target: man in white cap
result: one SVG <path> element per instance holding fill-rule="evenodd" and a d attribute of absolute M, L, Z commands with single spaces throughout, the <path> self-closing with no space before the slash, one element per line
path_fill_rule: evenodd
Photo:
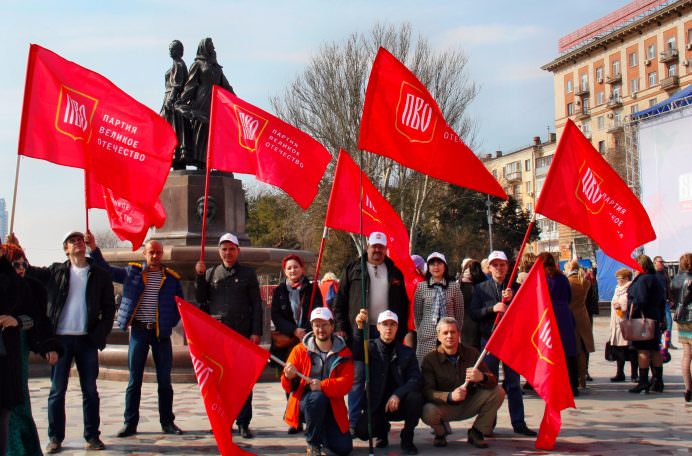
<path fill-rule="evenodd" d="M 84 436 L 87 450 L 103 450 L 105 446 L 100 438 L 100 403 L 96 382 L 99 370 L 98 351 L 105 349 L 106 339 L 112 328 L 115 310 L 114 293 L 111 275 L 86 256 L 87 250 L 84 233 L 72 230 L 63 236 L 63 248 L 68 260 L 62 263 L 54 263 L 48 267 L 29 267 L 27 274 L 43 283 L 48 291 L 48 302 L 47 315 L 63 348 L 63 354 L 52 368 L 51 377 L 51 388 L 48 400 L 48 428 L 49 442 L 46 448 L 48 454 L 60 452 L 65 435 L 65 398 L 71 366 L 74 361 L 78 370 L 83 399 Z"/>
<path fill-rule="evenodd" d="M 259 344 L 262 333 L 262 309 L 258 279 L 254 269 L 239 264 L 237 260 L 240 252 L 238 238 L 233 233 L 227 233 L 219 238 L 218 246 L 221 263 L 207 270 L 204 261 L 198 261 L 196 265 L 195 297 L 201 309 L 240 334 L 248 338 L 255 344 Z M 249 427 L 252 416 L 252 391 L 236 419 L 240 434 L 244 438 L 254 438 L 253 434 Z"/>
<path fill-rule="evenodd" d="M 409 313 L 409 302 L 406 292 L 403 274 L 386 255 L 387 237 L 383 232 L 372 232 L 368 239 L 366 262 L 361 257 L 350 263 L 342 273 L 339 290 L 334 305 L 334 311 L 337 333 L 346 339 L 350 343 L 353 336 L 353 322 L 361 308 L 368 308 L 370 317 L 368 326 L 371 338 L 377 338 L 376 319 L 383 310 L 390 310 L 397 314 L 399 321 L 396 340 L 402 343 L 407 332 Z M 354 430 L 361 415 L 365 390 L 364 381 L 364 364 L 360 361 L 355 361 L 355 381 L 348 398 L 350 427 Z M 364 285 L 366 295 L 365 302 L 362 301 L 362 289 Z M 362 263 L 365 263 L 367 274 L 362 274 Z M 362 277 L 366 283 L 362 285 Z"/>
<path fill-rule="evenodd" d="M 285 391 L 290 394 L 285 412 L 284 419 L 289 426 L 297 428 L 302 419 L 305 423 L 305 433 L 308 446 L 307 451 L 308 456 L 318 456 L 325 454 L 323 448 L 327 448 L 337 455 L 344 456 L 350 454 L 353 446 L 349 430 L 348 416 L 343 398 L 351 388 L 354 372 L 352 355 L 343 338 L 334 334 L 334 321 L 332 312 L 326 307 L 318 307 L 313 310 L 310 316 L 312 331 L 305 335 L 301 343 L 295 346 L 289 356 L 281 377 L 281 384 Z"/>
<path fill-rule="evenodd" d="M 398 317 L 393 311 L 385 310 L 378 315 L 377 328 L 379 332 L 379 338 L 369 340 L 370 398 L 372 433 L 376 440 L 376 448 L 386 448 L 388 444 L 388 435 L 391 421 L 404 421 L 404 426 L 400 434 L 400 444 L 404 454 L 414 455 L 419 453 L 413 442 L 414 431 L 421 417 L 423 401 L 421 392 L 422 378 L 415 352 L 395 339 L 398 328 Z M 362 331 L 355 331 L 354 335 L 353 352 L 354 360 L 364 361 L 364 348 Z M 364 440 L 368 439 L 367 414 L 365 410 L 356 426 L 356 436 Z M 354 321 L 360 330 L 368 320 L 368 311 L 362 308 Z"/>
<path fill-rule="evenodd" d="M 492 251 L 487 259 L 491 275 L 490 279 L 475 285 L 470 308 L 471 317 L 480 324 L 481 340 L 481 349 L 484 348 L 492 333 L 497 315 L 505 312 L 520 285 L 515 282 L 509 285 L 509 263 L 506 254 L 501 251 Z M 519 375 L 503 362 L 503 369 L 504 375 L 503 386 L 506 392 L 511 421 L 515 433 L 530 436 L 535 436 L 536 432 L 528 428 L 525 419 L 524 408 Z M 500 360 L 490 354 L 485 357 L 484 361 L 496 377 L 498 376 Z"/>

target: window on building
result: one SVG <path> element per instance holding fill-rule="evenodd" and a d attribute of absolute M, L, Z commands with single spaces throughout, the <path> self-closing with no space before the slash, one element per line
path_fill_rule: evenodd
<path fill-rule="evenodd" d="M 516 184 L 512 186 L 512 193 L 515 198 L 517 198 L 521 197 L 521 184 Z"/>
<path fill-rule="evenodd" d="M 657 83 L 657 72 L 655 71 L 653 71 L 648 74 L 648 81 L 649 87 L 652 87 L 656 85 Z"/>
<path fill-rule="evenodd" d="M 503 168 L 503 177 L 509 180 L 516 179 L 521 177 L 521 161 L 516 161 L 506 164 Z"/>
<path fill-rule="evenodd" d="M 621 96 L 621 88 L 619 85 L 612 87 L 612 91 L 611 98 L 615 101 L 619 101 Z"/>
<path fill-rule="evenodd" d="M 692 28 L 691 28 L 687 30 L 687 44 L 692 43 Z"/>
<path fill-rule="evenodd" d="M 581 129 L 585 136 L 590 136 L 590 122 L 587 121 L 583 123 L 582 122 Z"/>
<path fill-rule="evenodd" d="M 621 110 L 618 110 L 614 112 L 614 121 L 615 125 L 619 125 L 621 122 L 622 117 L 622 113 Z"/>
<path fill-rule="evenodd" d="M 674 37 L 672 37 L 668 39 L 667 44 L 667 50 L 670 51 L 675 50 L 676 48 L 676 38 Z"/>
<path fill-rule="evenodd" d="M 635 78 L 630 81 L 630 93 L 633 94 L 637 93 L 639 90 L 639 82 L 638 78 Z"/>
<path fill-rule="evenodd" d="M 545 179 L 546 178 L 539 178 L 541 179 L 536 179 L 536 197 L 538 197 L 542 189 Z"/>
<path fill-rule="evenodd" d="M 604 115 L 603 117 L 602 115 L 597 117 L 597 129 L 599 130 L 603 130 L 605 126 L 605 124 Z"/>
<path fill-rule="evenodd" d="M 597 68 L 596 69 L 596 78 L 597 82 L 602 83 L 603 81 L 603 67 L 599 67 Z"/>
<path fill-rule="evenodd" d="M 677 65 L 674 63 L 672 63 L 668 65 L 667 69 L 668 77 L 675 76 L 677 75 Z"/>
<path fill-rule="evenodd" d="M 657 98 L 651 98 L 653 99 L 649 99 L 649 107 L 654 106 L 656 103 L 657 105 Z"/>
<path fill-rule="evenodd" d="M 620 74 L 620 61 L 618 60 L 616 60 L 612 62 L 612 68 L 613 76 L 621 75 Z"/>
<path fill-rule="evenodd" d="M 567 80 L 566 87 L 566 91 L 567 93 L 571 93 L 573 91 L 572 80 L 570 79 L 571 80 Z"/>
<path fill-rule="evenodd" d="M 650 44 L 647 48 L 647 59 L 651 60 L 655 58 L 656 56 L 656 44 L 654 43 L 655 44 Z"/>
<path fill-rule="evenodd" d="M 602 105 L 605 101 L 604 102 L 605 95 L 603 91 L 599 91 L 597 94 L 597 105 Z"/>
<path fill-rule="evenodd" d="M 632 104 L 634 105 L 630 105 L 630 113 L 631 115 L 637 112 L 638 110 L 638 105 L 636 104 Z"/>
<path fill-rule="evenodd" d="M 531 159 L 526 159 L 524 163 L 524 170 L 526 171 L 530 171 L 531 169 Z"/>
<path fill-rule="evenodd" d="M 493 169 L 492 172 L 493 177 L 497 179 L 498 176 L 497 169 Z"/>
<path fill-rule="evenodd" d="M 532 182 L 531 181 L 527 181 L 526 183 L 525 181 L 525 189 L 527 194 L 530 194 L 532 190 L 531 188 L 532 184 Z"/>
<path fill-rule="evenodd" d="M 573 114 L 573 102 L 572 104 L 571 102 L 567 104 L 567 110 L 566 108 L 567 116 L 572 116 Z"/>
<path fill-rule="evenodd" d="M 583 97 L 582 100 L 582 110 L 584 114 L 588 114 L 589 112 L 590 105 L 589 98 L 587 97 Z"/>
<path fill-rule="evenodd" d="M 638 58 L 636 50 L 635 52 L 630 53 L 628 57 L 629 65 L 631 67 L 636 67 L 638 62 Z"/>
<path fill-rule="evenodd" d="M 552 161 L 553 157 L 553 155 L 548 155 L 550 156 L 538 157 L 536 160 L 536 168 L 542 168 L 549 167 Z M 537 182 L 537 189 L 538 187 L 538 180 Z"/>
<path fill-rule="evenodd" d="M 599 153 L 604 154 L 605 154 L 606 150 L 606 147 L 605 140 L 600 140 L 598 143 L 598 149 Z"/>
<path fill-rule="evenodd" d="M 581 90 L 584 91 L 588 90 L 588 75 L 585 73 L 581 75 Z"/>

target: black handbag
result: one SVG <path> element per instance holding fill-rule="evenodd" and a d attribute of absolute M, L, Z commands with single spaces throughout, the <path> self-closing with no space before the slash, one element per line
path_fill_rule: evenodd
<path fill-rule="evenodd" d="M 611 362 L 615 361 L 614 353 L 613 352 L 613 348 L 610 342 L 611 341 L 607 341 L 605 345 L 605 350 L 604 357 L 605 355 L 605 360 Z"/>

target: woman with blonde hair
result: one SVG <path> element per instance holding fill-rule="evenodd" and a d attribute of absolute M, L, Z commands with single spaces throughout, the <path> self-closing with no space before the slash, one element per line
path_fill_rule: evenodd
<path fill-rule="evenodd" d="M 671 285 L 674 305 L 673 313 L 675 321 L 677 325 L 679 341 L 683 349 L 683 354 L 681 362 L 681 368 L 685 389 L 684 397 L 686 402 L 692 401 L 692 373 L 690 369 L 692 358 L 692 253 L 687 252 L 681 256 L 679 262 L 679 272 L 674 278 Z"/>
<path fill-rule="evenodd" d="M 617 368 L 616 375 L 609 380 L 612 382 L 624 382 L 626 378 L 624 372 L 624 367 L 629 351 L 628 342 L 623 336 L 620 327 L 620 322 L 626 319 L 628 306 L 627 297 L 627 291 L 632 279 L 632 271 L 626 268 L 621 268 L 615 272 L 617 283 L 611 303 L 610 334 L 610 343 L 613 356 L 616 362 Z M 634 361 L 632 361 L 632 375 L 634 378 L 636 367 Z"/>
<path fill-rule="evenodd" d="M 569 306 L 575 320 L 576 340 L 578 371 L 578 386 L 582 388 L 586 388 L 586 353 L 591 353 L 595 351 L 592 327 L 587 307 L 587 296 L 591 286 L 590 282 L 585 279 L 582 269 L 577 260 L 573 260 L 565 264 L 565 270 L 571 289 L 571 298 Z"/>

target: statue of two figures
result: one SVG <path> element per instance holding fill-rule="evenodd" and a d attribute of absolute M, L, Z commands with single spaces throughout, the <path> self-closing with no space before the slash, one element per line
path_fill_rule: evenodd
<path fill-rule="evenodd" d="M 188 70 L 183 59 L 183 44 L 175 39 L 170 45 L 170 55 L 173 60 L 173 66 L 165 73 L 165 92 L 163 104 L 160 114 L 171 124 L 178 138 L 178 145 L 175 150 L 172 169 L 183 170 L 189 165 L 201 170 L 205 169 L 209 126 L 209 118 L 213 85 L 217 85 L 233 93 L 233 89 L 223 73 L 222 66 L 218 64 L 215 49 L 211 38 L 204 38 L 199 44 L 194 62 Z"/>

